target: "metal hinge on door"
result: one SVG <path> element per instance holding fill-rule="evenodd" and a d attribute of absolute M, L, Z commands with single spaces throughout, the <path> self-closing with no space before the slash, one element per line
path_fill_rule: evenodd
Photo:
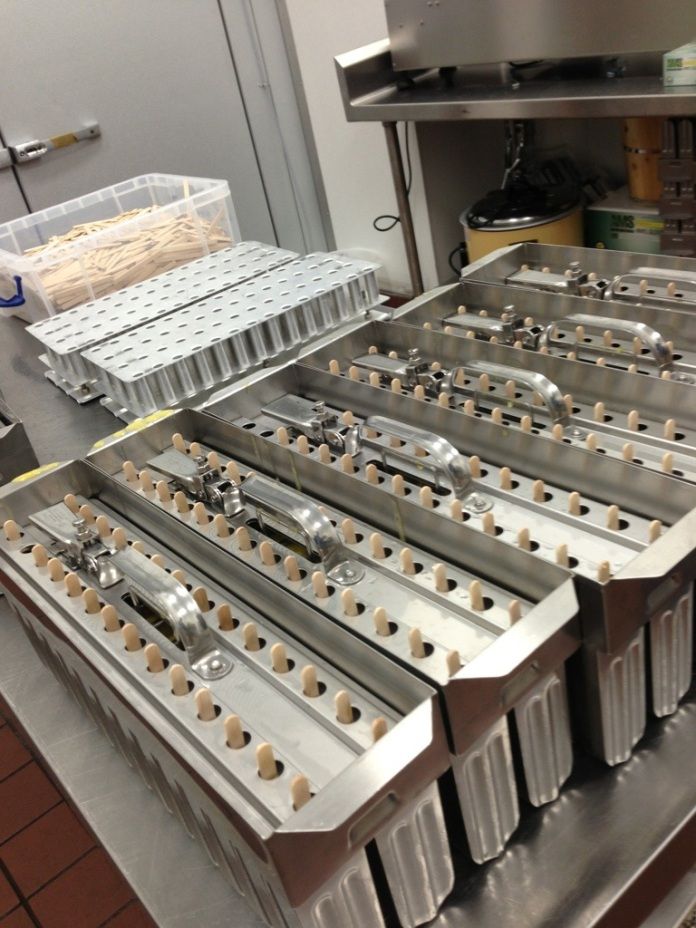
<path fill-rule="evenodd" d="M 43 140 L 34 140 L 9 146 L 5 148 L 0 148 L 0 169 L 39 159 L 54 150 L 72 145 L 79 142 L 99 137 L 101 133 L 99 124 L 95 123 L 72 132 L 56 136 Z"/>

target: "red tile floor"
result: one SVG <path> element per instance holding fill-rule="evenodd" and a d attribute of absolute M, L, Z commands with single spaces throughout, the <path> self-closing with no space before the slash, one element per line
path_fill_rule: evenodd
<path fill-rule="evenodd" d="M 156 928 L 154 923 L 110 858 L 63 795 L 0 698 L 0 928 L 123 928 Z"/>

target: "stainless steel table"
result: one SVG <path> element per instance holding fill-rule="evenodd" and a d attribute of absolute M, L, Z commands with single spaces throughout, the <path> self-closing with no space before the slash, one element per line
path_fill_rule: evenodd
<path fill-rule="evenodd" d="M 526 809 L 521 826 L 503 857 L 480 868 L 460 856 L 456 890 L 433 925 L 439 928 L 521 928 L 637 928 L 696 861 L 696 690 L 668 720 L 651 723 L 638 751 L 628 763 L 612 770 L 582 756 L 560 800 L 545 809 Z M 4 602 L 0 598 L 0 692 L 161 928 L 255 927 L 262 925 L 193 843 L 38 660 Z M 45 380 L 33 340 L 16 320 L 8 320 L 2 329 L 0 387 L 25 421 L 41 463 L 79 456 L 97 439 L 120 427 L 118 421 L 96 403 L 81 408 Z"/>
<path fill-rule="evenodd" d="M 29 438 L 41 464 L 65 460 L 83 455 L 96 440 L 118 429 L 123 424 L 96 401 L 82 407 L 45 379 L 46 366 L 37 358 L 43 346 L 26 331 L 26 326 L 16 318 L 0 320 L 0 389 L 8 404 L 23 421 Z"/>

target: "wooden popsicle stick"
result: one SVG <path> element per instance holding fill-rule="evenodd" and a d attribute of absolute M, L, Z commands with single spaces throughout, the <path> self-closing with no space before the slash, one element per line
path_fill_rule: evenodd
<path fill-rule="evenodd" d="M 171 666 L 169 673 L 171 689 L 172 694 L 176 696 L 185 696 L 189 694 L 190 688 L 185 669 L 181 664 L 175 664 Z"/>
<path fill-rule="evenodd" d="M 379 717 L 374 719 L 371 725 L 371 731 L 373 742 L 376 742 L 382 738 L 387 732 L 387 722 L 383 717 Z"/>
<path fill-rule="evenodd" d="M 161 480 L 156 483 L 156 491 L 159 502 L 164 505 L 169 505 L 172 501 L 172 497 L 167 483 L 165 480 Z"/>
<path fill-rule="evenodd" d="M 245 747 L 246 743 L 245 735 L 240 718 L 234 714 L 230 714 L 225 719 L 223 723 L 225 734 L 226 745 L 230 748 L 237 750 Z"/>
<path fill-rule="evenodd" d="M 48 556 L 47 549 L 41 544 L 37 544 L 32 547 L 31 553 L 34 563 L 37 568 L 45 568 L 48 563 Z"/>
<path fill-rule="evenodd" d="M 184 493 L 179 490 L 174 493 L 174 503 L 178 513 L 181 515 L 189 516 L 190 509 L 188 501 Z"/>
<path fill-rule="evenodd" d="M 148 671 L 155 674 L 165 671 L 165 665 L 159 648 L 156 643 L 148 643 L 144 649 L 144 654 L 146 661 Z"/>
<path fill-rule="evenodd" d="M 75 515 L 79 515 L 79 504 L 75 494 L 69 493 L 64 496 L 63 501 L 69 510 Z"/>
<path fill-rule="evenodd" d="M 391 635 L 391 630 L 389 621 L 387 615 L 386 608 L 379 606 L 373 610 L 373 623 L 377 634 L 382 637 L 387 637 Z"/>
<path fill-rule="evenodd" d="M 127 623 L 120 629 L 125 643 L 126 651 L 133 652 L 140 650 L 142 646 L 142 644 L 137 627 L 131 623 Z"/>
<path fill-rule="evenodd" d="M 303 667 L 300 673 L 303 694 L 309 698 L 317 698 L 320 694 L 320 690 L 315 666 L 310 664 Z"/>
<path fill-rule="evenodd" d="M 497 533 L 495 519 L 493 512 L 488 511 L 482 514 L 482 526 L 484 533 L 494 537 Z"/>
<path fill-rule="evenodd" d="M 480 581 L 476 580 L 472 580 L 469 585 L 468 589 L 470 604 L 471 608 L 475 611 L 484 611 L 484 598 Z"/>
<path fill-rule="evenodd" d="M 349 588 L 342 590 L 340 595 L 343 611 L 344 614 L 350 617 L 356 617 L 359 613 L 353 590 Z"/>
<path fill-rule="evenodd" d="M 416 659 L 422 659 L 426 657 L 426 651 L 420 630 L 416 628 L 409 629 L 408 638 L 410 651 L 412 656 Z"/>
<path fill-rule="evenodd" d="M 446 665 L 448 676 L 451 677 L 455 675 L 461 668 L 462 664 L 460 655 L 457 650 L 450 650 L 446 656 Z"/>
<path fill-rule="evenodd" d="M 214 721 L 217 715 L 216 709 L 212 695 L 209 689 L 205 687 L 202 687 L 194 693 L 194 699 L 197 711 L 197 716 L 199 720 L 205 722 Z"/>
<path fill-rule="evenodd" d="M 277 643 L 273 644 L 270 651 L 271 662 L 274 673 L 283 674 L 290 672 L 290 665 L 288 660 L 285 645 L 278 641 Z"/>
<path fill-rule="evenodd" d="M 447 578 L 445 565 L 441 563 L 433 564 L 432 572 L 436 590 L 441 593 L 445 593 L 449 592 L 449 583 Z"/>
<path fill-rule="evenodd" d="M 120 624 L 116 610 L 114 606 L 110 604 L 105 604 L 101 610 L 101 616 L 103 627 L 105 631 L 111 633 L 119 630 Z"/>
<path fill-rule="evenodd" d="M 250 551 L 252 548 L 252 544 L 250 535 L 246 526 L 238 526 L 234 533 L 234 539 L 241 551 Z"/>
<path fill-rule="evenodd" d="M 212 524 L 213 531 L 218 538 L 228 538 L 230 535 L 229 525 L 225 517 L 222 513 L 218 513 L 213 517 Z"/>
<path fill-rule="evenodd" d="M 127 536 L 125 530 L 121 527 L 113 528 L 112 537 L 113 543 L 116 550 L 124 550 L 127 546 Z"/>
<path fill-rule="evenodd" d="M 354 714 L 349 694 L 344 690 L 337 692 L 334 698 L 336 717 L 339 722 L 343 724 L 351 724 L 354 720 Z"/>
<path fill-rule="evenodd" d="M 70 572 L 65 575 L 64 581 L 65 583 L 65 589 L 68 597 L 74 598 L 82 596 L 82 585 L 78 576 L 74 572 Z"/>
<path fill-rule="evenodd" d="M 247 651 L 255 652 L 261 650 L 261 644 L 256 625 L 252 622 L 247 622 L 242 629 L 242 636 L 244 647 Z"/>
<path fill-rule="evenodd" d="M 328 598 L 329 594 L 325 574 L 321 571 L 315 571 L 312 575 L 312 586 L 315 597 L 321 599 Z"/>
<path fill-rule="evenodd" d="M 272 780 L 278 777 L 278 767 L 272 747 L 269 743 L 265 742 L 256 747 L 256 758 L 258 774 L 263 780 Z"/>
<path fill-rule="evenodd" d="M 82 599 L 85 612 L 91 615 L 99 613 L 102 607 L 96 590 L 87 587 L 82 594 Z"/>
<path fill-rule="evenodd" d="M 226 603 L 222 603 L 217 608 L 216 613 L 218 625 L 218 628 L 223 631 L 230 631 L 234 630 L 237 624 L 233 617 L 230 605 Z"/>

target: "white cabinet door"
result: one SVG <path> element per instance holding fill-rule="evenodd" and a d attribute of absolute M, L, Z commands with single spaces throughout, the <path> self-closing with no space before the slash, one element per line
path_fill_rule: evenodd
<path fill-rule="evenodd" d="M 6 168 L 0 171 L 0 224 L 9 221 L 27 212 L 25 204 L 14 176 L 13 172 L 10 168 Z"/>
<path fill-rule="evenodd" d="M 274 243 L 276 236 L 217 0 L 30 0 L 2 0 L 3 49 L 0 58 L 0 124 L 8 146 L 68 132 L 94 121 L 100 123 L 102 138 L 64 148 L 19 168 L 22 184 L 33 211 L 143 173 L 160 172 L 228 179 L 243 237 Z M 11 184 L 11 171 L 0 171 L 3 220 L 24 211 L 16 201 L 5 208 L 3 189 Z"/>

